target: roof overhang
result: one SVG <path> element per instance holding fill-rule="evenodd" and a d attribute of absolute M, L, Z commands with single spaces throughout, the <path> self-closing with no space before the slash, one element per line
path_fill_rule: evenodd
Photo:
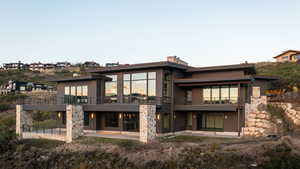
<path fill-rule="evenodd" d="M 248 77 L 232 78 L 224 78 L 206 79 L 175 79 L 174 82 L 177 86 L 199 86 L 214 85 L 219 84 L 217 85 L 235 84 L 248 84 L 252 82 L 253 79 L 254 78 L 246 76 Z"/>
<path fill-rule="evenodd" d="M 47 81 L 54 82 L 66 82 L 79 81 L 83 81 L 98 80 L 110 80 L 112 79 L 103 75 L 89 75 L 87 76 L 83 76 L 73 77 L 65 78 L 57 79 L 49 80 Z"/>
<path fill-rule="evenodd" d="M 96 73 L 107 73 L 114 72 L 127 71 L 134 70 L 147 69 L 158 68 L 162 68 L 166 67 L 180 69 L 185 70 L 189 67 L 187 66 L 178 64 L 170 62 L 151 62 L 151 63 L 133 64 L 126 65 L 122 65 L 110 67 L 106 67 L 98 69 L 90 70 L 87 72 Z"/>
<path fill-rule="evenodd" d="M 254 64 L 250 64 L 246 63 L 244 64 L 227 65 L 219 66 L 202 67 L 195 68 L 197 67 L 187 69 L 186 73 L 187 72 L 191 73 L 198 72 L 208 72 L 225 71 L 229 71 L 240 70 L 244 70 L 253 73 L 257 72 L 255 70 L 255 66 Z"/>

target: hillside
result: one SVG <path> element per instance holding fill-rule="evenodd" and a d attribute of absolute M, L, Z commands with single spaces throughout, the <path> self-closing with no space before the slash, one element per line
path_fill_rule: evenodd
<path fill-rule="evenodd" d="M 294 87 L 300 87 L 300 64 L 298 63 L 285 63 L 267 62 L 259 62 L 261 63 L 256 63 L 256 68 L 257 72 L 259 75 L 263 75 L 274 76 L 279 77 L 279 81 L 273 82 L 272 87 L 273 89 L 277 89 L 290 90 Z"/>
<path fill-rule="evenodd" d="M 0 86 L 6 83 L 10 80 L 24 81 L 29 82 L 34 82 L 48 84 L 52 84 L 53 86 L 53 83 L 47 81 L 50 79 L 59 78 L 68 77 L 72 76 L 73 72 L 67 71 L 62 71 L 49 74 L 49 73 L 34 72 L 32 71 L 9 70 L 10 71 L 0 71 Z M 84 73 L 86 72 L 81 72 Z"/>

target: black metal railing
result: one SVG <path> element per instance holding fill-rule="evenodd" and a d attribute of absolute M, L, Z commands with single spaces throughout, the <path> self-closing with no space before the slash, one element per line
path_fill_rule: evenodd
<path fill-rule="evenodd" d="M 66 133 L 65 128 L 57 127 L 46 127 L 35 125 L 23 125 L 22 127 L 22 131 L 25 132 L 27 132 L 39 134 L 43 134 L 60 135 L 65 135 Z"/>
<path fill-rule="evenodd" d="M 138 104 L 170 104 L 171 102 L 171 97 L 163 97 L 147 96 L 124 96 L 123 99 L 123 103 L 127 103 L 131 104 L 129 103 Z"/>
<path fill-rule="evenodd" d="M 245 103 L 245 99 L 241 97 L 203 97 L 202 100 L 198 101 L 197 100 L 197 104 L 240 104 Z M 185 100 L 185 104 L 188 105 L 194 104 L 193 103 L 193 101 L 189 100 Z"/>
<path fill-rule="evenodd" d="M 171 102 L 171 97 L 161 97 L 139 96 L 124 96 L 121 100 L 116 97 L 102 97 L 104 98 L 99 97 L 79 96 L 65 96 L 61 97 L 55 96 L 39 96 L 37 97 L 30 97 L 22 98 L 18 99 L 17 103 L 15 104 L 28 105 L 62 105 L 66 104 L 81 105 L 86 105 L 107 104 L 123 104 L 121 103 L 128 104 L 170 104 Z"/>

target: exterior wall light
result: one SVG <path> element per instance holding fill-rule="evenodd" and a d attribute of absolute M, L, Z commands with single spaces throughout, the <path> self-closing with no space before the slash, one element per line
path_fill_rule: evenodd
<path fill-rule="evenodd" d="M 157 120 L 160 120 L 160 114 L 157 114 Z"/>
<path fill-rule="evenodd" d="M 61 113 L 59 111 L 58 116 L 58 118 L 61 118 Z"/>
<path fill-rule="evenodd" d="M 91 114 L 91 119 L 94 119 L 94 113 Z"/>
<path fill-rule="evenodd" d="M 122 119 L 122 113 L 119 113 L 119 119 Z"/>

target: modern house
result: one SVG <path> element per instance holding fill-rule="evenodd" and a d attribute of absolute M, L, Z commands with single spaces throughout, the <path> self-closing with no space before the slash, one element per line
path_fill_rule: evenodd
<path fill-rule="evenodd" d="M 21 63 L 20 61 L 16 63 L 7 63 L 3 64 L 3 69 L 6 70 L 27 70 L 29 69 L 29 65 L 27 64 Z"/>
<path fill-rule="evenodd" d="M 156 125 L 156 133 L 166 133 L 189 130 L 190 131 L 207 131 L 229 133 L 237 135 L 241 132 L 241 128 L 245 126 L 245 103 L 249 103 L 252 93 L 253 87 L 259 87 L 260 93 L 263 95 L 267 89 L 270 81 L 275 80 L 275 78 L 256 75 L 255 66 L 252 64 L 241 64 L 221 66 L 203 67 L 193 67 L 173 56 L 167 61 L 106 67 L 101 68 L 90 71 L 91 75 L 87 76 L 80 76 L 54 80 L 57 84 L 57 99 L 54 104 L 30 105 L 24 105 L 23 109 L 27 111 L 40 110 L 57 112 L 62 123 L 66 123 L 66 105 L 82 105 L 84 114 L 84 128 L 89 130 L 122 131 L 137 132 L 140 130 L 139 105 L 156 105 L 155 115 Z"/>
<path fill-rule="evenodd" d="M 51 86 L 39 83 L 27 82 L 19 81 L 15 81 L 12 80 L 8 81 L 8 83 L 1 86 L 0 87 L 0 94 L 18 93 L 36 92 L 44 92 L 53 91 L 53 87 Z"/>
<path fill-rule="evenodd" d="M 294 50 L 286 50 L 288 51 L 284 51 L 280 54 L 272 58 L 276 59 L 277 62 L 295 62 L 299 60 L 300 60 L 300 51 Z"/>

